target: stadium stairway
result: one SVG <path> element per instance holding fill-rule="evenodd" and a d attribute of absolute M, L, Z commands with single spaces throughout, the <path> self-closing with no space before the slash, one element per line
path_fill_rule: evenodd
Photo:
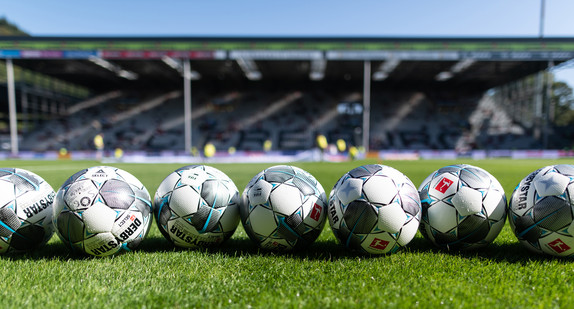
<path fill-rule="evenodd" d="M 460 142 L 461 147 L 471 148 L 494 149 L 525 149 L 537 147 L 537 141 L 531 136 L 526 131 L 523 127 L 513 121 L 507 111 L 494 100 L 492 96 L 485 94 L 480 100 L 477 107 L 472 113 L 469 118 L 471 128 L 470 132 L 464 141 Z"/>
<path fill-rule="evenodd" d="M 96 106 L 102 103 L 122 96 L 123 92 L 119 90 L 115 90 L 117 91 L 112 91 L 89 99 L 78 103 L 68 108 L 65 113 L 68 117 L 80 111 L 91 107 Z"/>
<path fill-rule="evenodd" d="M 120 96 L 110 96 L 106 100 L 100 101 L 96 104 L 87 104 L 82 108 L 74 112 L 74 117 L 64 117 L 48 121 L 41 125 L 41 127 L 24 137 L 21 145 L 23 149 L 38 151 L 55 150 L 64 147 L 70 150 L 78 150 L 93 149 L 92 141 L 94 136 L 98 133 L 103 131 L 107 135 L 106 142 L 107 146 L 114 143 L 114 139 L 112 138 L 113 128 L 117 129 L 121 128 L 120 123 L 133 118 L 145 111 L 161 105 L 165 101 L 180 95 L 180 91 L 175 91 L 155 96 L 142 102 L 137 98 L 132 98 L 127 94 Z M 144 119 L 138 119 L 137 123 L 145 123 Z"/>

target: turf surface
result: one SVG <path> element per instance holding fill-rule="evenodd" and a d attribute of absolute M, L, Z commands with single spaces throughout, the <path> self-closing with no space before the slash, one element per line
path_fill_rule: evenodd
<path fill-rule="evenodd" d="M 186 250 L 174 248 L 161 235 L 154 222 L 151 231 L 138 250 L 109 258 L 93 258 L 71 254 L 55 235 L 43 249 L 27 254 L 11 254 L 0 257 L 1 307 L 106 308 L 249 307 L 270 308 L 302 307 L 306 308 L 347 307 L 374 308 L 487 307 L 569 307 L 574 301 L 574 268 L 571 260 L 540 256 L 529 252 L 519 244 L 507 224 L 493 244 L 480 251 L 456 253 L 435 249 L 418 234 L 409 245 L 393 255 L 372 257 L 353 254 L 337 243 L 327 224 L 319 239 L 307 250 L 299 253 L 281 254 L 260 251 L 248 238 L 240 226 L 231 239 L 220 248 L 205 250 Z M 564 163 L 573 164 L 574 160 L 528 160 L 438 161 L 384 162 L 406 174 L 417 186 L 433 171 L 448 164 L 466 163 L 482 167 L 499 179 L 509 197 L 517 182 L 536 169 L 550 164 Z M 101 164 L 87 161 L 4 161 L 2 167 L 20 167 L 38 173 L 56 189 L 72 174 L 84 168 Z M 152 197 L 161 180 L 182 164 L 118 164 L 110 164 L 130 172 L 145 184 Z M 342 163 L 295 163 L 316 177 L 328 193 L 339 177 L 354 167 L 375 161 L 358 161 Z M 241 191 L 253 175 L 273 164 L 213 164 L 230 177 Z"/>

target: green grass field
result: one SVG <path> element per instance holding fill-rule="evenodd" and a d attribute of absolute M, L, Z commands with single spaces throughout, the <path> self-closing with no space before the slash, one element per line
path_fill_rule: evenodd
<path fill-rule="evenodd" d="M 44 248 L 28 254 L 10 254 L 0 258 L 0 307 L 136 308 L 221 307 L 297 308 L 354 307 L 366 308 L 459 307 L 534 308 L 570 307 L 574 302 L 574 265 L 570 259 L 561 259 L 535 255 L 520 245 L 507 224 L 493 244 L 480 251 L 456 253 L 434 249 L 419 233 L 407 247 L 392 255 L 382 256 L 361 256 L 349 252 L 337 242 L 327 224 L 319 239 L 304 252 L 285 254 L 262 252 L 251 242 L 240 226 L 232 238 L 220 248 L 205 250 L 186 250 L 174 248 L 161 235 L 154 222 L 151 231 L 138 250 L 109 258 L 84 257 L 71 254 L 55 235 Z M 418 186 L 429 173 L 445 165 L 456 163 L 466 163 L 482 167 L 498 178 L 505 189 L 508 198 L 519 181 L 537 168 L 558 163 L 574 164 L 574 160 L 501 160 L 476 161 L 391 161 L 383 163 L 403 172 Z M 21 167 L 37 173 L 49 182 L 55 190 L 72 174 L 84 168 L 101 164 L 87 161 L 4 161 L 2 167 Z M 352 168 L 375 161 L 358 161 L 343 163 L 295 163 L 316 177 L 328 193 L 339 177 Z M 111 164 L 132 173 L 144 183 L 152 196 L 162 179 L 182 164 L 118 164 Z M 255 174 L 273 164 L 213 164 L 233 179 L 240 191 Z"/>

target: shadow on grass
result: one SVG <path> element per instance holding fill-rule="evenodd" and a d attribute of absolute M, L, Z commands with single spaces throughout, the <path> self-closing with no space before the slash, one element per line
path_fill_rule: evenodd
<path fill-rule="evenodd" d="M 84 255 L 79 252 L 73 252 L 61 242 L 51 242 L 43 246 L 34 250 L 27 252 L 10 252 L 2 256 L 3 259 L 16 260 L 60 260 L 62 261 L 72 259 L 90 259 L 91 257 Z"/>
<path fill-rule="evenodd" d="M 351 258 L 357 256 L 345 248 L 334 242 L 328 241 L 318 241 L 307 248 L 300 250 L 288 252 L 277 252 L 259 248 L 255 243 L 248 238 L 232 238 L 220 245 L 206 248 L 181 248 L 177 247 L 164 238 L 158 237 L 153 237 L 150 239 L 146 239 L 138 249 L 147 252 L 162 252 L 185 251 L 202 251 L 211 254 L 217 254 L 229 257 L 267 256 L 281 256 L 305 259 L 320 260 L 330 260 L 342 257 L 346 257 Z"/>
<path fill-rule="evenodd" d="M 317 241 L 310 246 L 304 249 L 286 252 L 278 252 L 259 248 L 253 241 L 246 237 L 233 237 L 220 245 L 206 248 L 181 248 L 176 246 L 164 238 L 158 236 L 154 237 L 147 237 L 137 250 L 147 252 L 172 252 L 201 251 L 210 254 L 214 254 L 223 255 L 229 257 L 269 256 L 280 256 L 300 259 L 317 260 L 335 260 L 341 258 L 355 258 L 357 255 L 346 248 L 333 241 Z"/>
<path fill-rule="evenodd" d="M 35 250 L 28 252 L 10 252 L 0 257 L 1 258 L 13 260 L 83 260 L 98 259 L 107 257 L 95 257 L 77 250 L 73 250 L 60 241 L 49 241 L 51 242 Z M 136 252 L 142 251 L 149 252 L 164 252 L 175 251 L 178 249 L 162 237 L 148 237 L 133 251 Z M 121 251 L 116 255 L 131 254 L 129 251 Z"/>
<path fill-rule="evenodd" d="M 161 253 L 195 251 L 201 251 L 207 254 L 222 255 L 229 257 L 272 256 L 278 256 L 295 259 L 318 261 L 332 261 L 354 259 L 383 259 L 391 255 L 370 255 L 350 250 L 333 239 L 327 240 L 319 240 L 308 247 L 300 250 L 285 252 L 278 252 L 262 249 L 248 238 L 232 238 L 217 247 L 191 249 L 177 247 L 161 236 L 152 236 L 148 236 L 133 253 Z M 555 257 L 533 253 L 517 242 L 500 244 L 494 243 L 480 249 L 467 251 L 449 251 L 437 248 L 425 239 L 421 237 L 415 237 L 407 246 L 399 250 L 399 254 L 425 254 L 453 256 L 470 259 L 488 260 L 499 263 L 513 263 L 524 264 L 539 261 L 543 262 L 552 260 L 562 263 L 571 263 L 573 259 Z M 34 251 L 22 253 L 13 252 L 0 257 L 4 259 L 15 260 L 82 260 L 99 259 L 80 252 L 71 250 L 60 241 L 52 242 Z M 119 254 L 133 254 L 130 251 Z"/>
<path fill-rule="evenodd" d="M 246 237 L 245 239 L 232 239 L 220 246 L 208 249 L 205 251 L 216 254 L 222 254 L 230 257 L 247 256 L 281 256 L 289 258 L 305 260 L 317 260 L 332 261 L 352 259 L 382 259 L 392 255 L 374 255 L 366 254 L 350 250 L 344 246 L 333 240 L 319 240 L 303 250 L 287 252 L 277 252 L 261 249 Z M 493 243 L 481 249 L 464 251 L 450 251 L 439 249 L 422 237 L 415 237 L 407 246 L 399 250 L 398 254 L 426 254 L 454 256 L 469 259 L 489 260 L 498 263 L 511 263 L 526 264 L 535 261 L 556 261 L 562 263 L 571 263 L 573 259 L 556 257 L 538 254 L 530 251 L 518 242 L 514 243 L 504 244 Z"/>
<path fill-rule="evenodd" d="M 499 263 L 525 264 L 535 261 L 549 261 L 551 260 L 566 263 L 572 263 L 572 258 L 557 257 L 546 255 L 538 254 L 531 251 L 518 242 L 508 243 L 492 243 L 485 247 L 473 250 L 453 250 L 451 251 L 438 248 L 422 237 L 416 237 L 404 250 L 411 253 L 432 254 L 439 254 L 450 255 L 470 259 L 488 260 Z"/>
<path fill-rule="evenodd" d="M 249 239 L 244 238 L 242 239 L 231 239 L 220 247 L 211 249 L 212 250 L 224 255 L 232 257 L 243 256 L 280 256 L 297 259 L 312 260 L 333 260 L 355 258 L 357 255 L 334 241 L 323 240 L 319 240 L 310 245 L 309 247 L 297 250 L 285 252 L 278 252 L 259 248 L 256 244 Z"/>

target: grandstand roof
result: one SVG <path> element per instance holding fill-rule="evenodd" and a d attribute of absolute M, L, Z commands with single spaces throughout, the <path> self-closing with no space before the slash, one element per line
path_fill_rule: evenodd
<path fill-rule="evenodd" d="M 574 38 L 348 38 L 326 37 L 284 37 L 276 38 L 254 37 L 65 37 L 0 37 L 0 58 L 12 58 L 15 64 L 30 70 L 88 87 L 96 91 L 103 91 L 124 87 L 168 87 L 179 88 L 181 84 L 181 74 L 162 59 L 190 59 L 192 69 L 200 74 L 202 81 L 221 81 L 239 83 L 257 82 L 248 80 L 240 62 L 244 60 L 253 61 L 262 78 L 259 82 L 292 82 L 309 81 L 311 69 L 326 63 L 323 80 L 332 82 L 363 81 L 364 61 L 370 61 L 373 75 L 377 71 L 382 80 L 374 81 L 374 86 L 383 87 L 438 88 L 482 91 L 546 69 L 550 63 L 556 65 L 574 58 Z M 137 75 L 136 79 L 119 77 L 118 71 L 131 72 Z M 98 65 L 98 58 L 106 61 Z"/>

